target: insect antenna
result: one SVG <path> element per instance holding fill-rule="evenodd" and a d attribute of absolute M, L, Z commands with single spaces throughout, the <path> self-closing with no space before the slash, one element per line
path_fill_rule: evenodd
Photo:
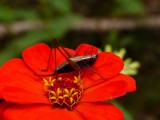
<path fill-rule="evenodd" d="M 109 31 L 113 32 L 117 27 L 118 29 L 118 23 L 120 22 L 120 18 L 116 20 L 111 30 Z M 135 0 L 129 0 L 129 2 L 128 0 L 126 4 L 127 4 L 126 8 L 125 6 L 123 10 L 126 11 L 127 11 L 127 10 L 134 1 Z M 134 71 L 136 73 L 138 72 L 133 68 L 128 65 L 127 66 L 124 62 L 124 66 L 130 70 Z M 104 46 L 103 45 L 105 45 L 105 41 L 102 42 L 102 46 L 100 49 L 102 50 Z M 115 59 L 112 58 L 108 58 L 113 60 Z M 118 62 L 118 61 L 115 60 L 115 62 Z M 121 65 L 122 63 L 119 62 Z"/>

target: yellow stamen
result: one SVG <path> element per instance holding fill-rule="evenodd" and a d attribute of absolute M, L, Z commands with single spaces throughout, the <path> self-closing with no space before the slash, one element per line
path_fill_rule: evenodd
<path fill-rule="evenodd" d="M 74 79 L 65 78 L 59 77 L 57 79 L 53 79 L 51 75 L 48 79 L 48 80 L 44 78 L 43 77 L 44 85 L 44 89 L 47 93 L 48 91 L 48 96 L 51 103 L 51 104 L 55 105 L 59 105 L 60 107 L 64 106 L 70 109 L 79 101 L 79 97 L 80 98 L 83 91 L 82 82 L 82 78 L 81 80 L 80 74 L 78 77 L 74 76 Z"/>

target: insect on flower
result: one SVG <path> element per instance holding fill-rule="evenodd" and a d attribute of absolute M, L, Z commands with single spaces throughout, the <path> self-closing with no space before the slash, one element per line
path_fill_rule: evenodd
<path fill-rule="evenodd" d="M 67 52 L 74 56 L 73 58 L 80 56 L 85 56 L 99 53 L 98 54 L 93 63 L 89 67 L 97 72 L 92 72 L 85 63 L 83 66 L 88 68 L 77 70 L 65 71 L 65 73 L 53 74 L 53 71 L 63 64 L 67 61 L 68 62 L 66 66 L 71 64 L 66 60 L 65 56 L 69 59 L 75 64 L 79 66 L 82 64 L 71 58 L 67 56 L 65 52 L 59 46 L 60 52 L 58 49 L 54 53 L 55 48 L 52 49 L 53 52 L 49 52 L 52 50 L 47 45 L 43 43 L 38 44 L 25 49 L 22 54 L 23 59 L 15 58 L 10 60 L 3 65 L 0 70 L 0 83 L 0 97 L 13 105 L 6 108 L 2 115 L 5 120 L 11 119 L 12 120 L 19 120 L 24 118 L 29 119 L 35 120 L 40 119 L 45 119 L 52 120 L 53 118 L 56 120 L 63 119 L 76 120 L 92 119 L 99 120 L 100 118 L 104 119 L 113 120 L 123 120 L 123 114 L 118 108 L 113 105 L 108 103 L 104 103 L 104 101 L 111 100 L 124 95 L 128 92 L 131 92 L 136 90 L 135 82 L 134 79 L 126 75 L 120 73 L 123 67 L 123 61 L 117 56 L 110 52 L 106 52 L 98 53 L 98 48 L 95 47 L 88 44 L 83 44 L 79 45 L 77 49 L 73 50 L 68 48 L 64 48 Z M 85 55 L 84 54 L 86 50 L 90 49 L 91 48 L 93 49 Z M 48 70 L 42 70 L 42 68 L 46 68 L 48 65 Z M 105 78 L 103 78 L 96 73 L 100 73 Z M 48 58 L 52 54 L 57 57 L 52 57 Z M 80 59 L 81 63 L 84 60 Z"/>
<path fill-rule="evenodd" d="M 53 42 L 53 46 L 56 44 L 60 45 L 57 47 L 53 47 L 54 54 L 54 58 L 55 66 L 54 72 L 51 74 L 40 74 L 36 76 L 54 76 L 55 76 L 55 80 L 50 77 L 49 80 L 45 79 L 43 79 L 45 83 L 45 91 L 47 91 L 50 101 L 55 106 L 68 107 L 66 108 L 72 109 L 73 106 L 78 102 L 82 92 L 83 92 L 82 82 L 80 72 L 81 70 L 82 72 L 83 68 L 87 67 L 93 72 L 97 74 L 104 79 L 101 75 L 91 68 L 90 66 L 92 66 L 96 60 L 98 53 L 97 49 L 96 51 L 97 53 L 86 55 L 87 54 L 88 54 L 85 49 L 84 54 L 85 55 L 77 56 L 76 55 L 77 53 L 74 55 L 71 54 L 64 49 L 58 41 L 59 40 L 54 39 Z M 62 79 L 62 77 L 58 77 L 57 75 L 59 74 L 73 72 L 75 71 L 79 73 L 77 77 L 75 76 L 74 75 L 74 80 L 68 79 L 69 78 Z M 56 58 L 56 50 L 67 60 L 58 66 L 55 64 L 57 63 Z M 48 60 L 47 69 L 44 70 L 46 70 L 48 69 L 50 58 L 51 60 L 52 50 L 51 48 L 50 53 Z M 67 84 L 67 86 L 63 86 L 65 85 L 63 84 Z M 68 86 L 72 86 L 72 88 L 68 87 Z M 92 50 L 89 51 L 92 52 Z M 93 50 L 93 45 L 92 48 Z"/>
<path fill-rule="evenodd" d="M 55 40 L 55 45 L 51 48 L 45 44 L 41 43 L 37 44 L 25 49 L 22 54 L 22 59 L 18 58 L 11 59 L 2 66 L 0 70 L 0 98 L 4 100 L 2 112 L 0 117 L 4 120 L 49 120 L 108 120 L 123 120 L 124 118 L 123 113 L 115 106 L 111 104 L 103 101 L 112 100 L 122 96 L 129 92 L 132 92 L 136 90 L 135 80 L 131 77 L 120 73 L 123 68 L 123 61 L 119 57 L 114 54 L 110 52 L 106 52 L 98 53 L 98 48 L 88 44 L 80 44 L 75 51 L 68 48 L 64 48 Z"/>
<path fill-rule="evenodd" d="M 84 54 L 83 56 L 79 56 L 73 55 L 66 51 L 61 45 L 58 41 L 59 40 L 55 39 L 53 41 L 53 46 L 55 46 L 54 44 L 57 44 L 61 47 L 59 48 L 60 47 L 52 47 L 55 48 L 54 51 L 55 65 L 55 69 L 53 73 L 54 74 L 49 74 L 52 75 L 53 75 L 57 74 L 70 72 L 75 71 L 79 71 L 85 67 L 89 67 L 93 65 L 97 57 L 98 53 L 93 54 L 89 55 L 85 55 L 88 53 L 85 51 L 84 50 Z M 65 57 L 66 61 L 60 65 L 58 66 L 56 66 L 56 49 Z M 50 55 L 48 61 L 47 69 L 44 70 L 47 70 L 48 69 L 50 58 L 52 53 L 52 49 L 50 52 Z M 66 54 L 66 55 L 61 51 L 63 50 Z M 50 76 L 48 75 L 43 75 L 46 76 Z M 61 48 L 62 48 L 62 50 L 60 49 Z M 91 67 L 90 69 L 92 70 Z"/>

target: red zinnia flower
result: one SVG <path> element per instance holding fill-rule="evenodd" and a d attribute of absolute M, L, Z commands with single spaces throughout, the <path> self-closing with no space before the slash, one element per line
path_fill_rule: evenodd
<path fill-rule="evenodd" d="M 26 49 L 22 55 L 23 59 L 16 58 L 11 60 L 4 64 L 0 70 L 0 97 L 6 101 L 5 105 L 8 103 L 13 104 L 4 109 L 3 110 L 3 120 L 123 120 L 123 115 L 121 111 L 113 105 L 105 102 L 107 100 L 111 100 L 124 95 L 128 92 L 133 92 L 136 88 L 134 79 L 126 75 L 119 74 L 123 67 L 123 61 L 117 56 L 112 53 L 106 52 L 99 53 L 95 62 L 91 67 L 92 69 L 86 67 L 80 71 L 76 71 L 68 73 L 55 75 L 51 76 L 38 76 L 35 74 L 41 75 L 45 75 L 53 73 L 55 66 L 55 59 L 53 55 L 50 60 L 49 65 L 48 71 L 43 71 L 42 69 L 46 68 L 48 59 L 50 53 L 50 49 L 46 44 L 41 43 Z M 90 50 L 89 54 L 94 54 L 98 52 L 98 48 L 85 44 L 81 44 L 75 51 L 67 48 L 65 48 L 70 54 L 77 56 L 82 56 Z M 56 66 L 58 66 L 66 61 L 65 57 L 61 53 L 57 51 L 56 54 Z"/>

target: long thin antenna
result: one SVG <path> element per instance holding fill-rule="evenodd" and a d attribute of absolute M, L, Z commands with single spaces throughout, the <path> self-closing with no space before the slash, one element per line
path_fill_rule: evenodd
<path fill-rule="evenodd" d="M 121 18 L 117 19 L 112 28 L 111 31 L 112 32 L 115 30 L 120 20 L 120 19 Z M 127 4 L 127 7 L 124 8 L 124 10 L 127 10 L 130 6 L 133 1 L 134 0 L 129 0 Z M 103 45 L 105 45 L 105 41 L 102 42 L 102 46 L 103 47 L 99 48 L 102 49 L 104 46 Z"/>
<path fill-rule="evenodd" d="M 116 21 L 112 29 L 111 30 L 112 33 L 116 28 L 118 26 L 118 22 L 121 20 L 120 19 L 116 20 Z M 129 8 L 131 4 L 133 1 L 134 0 L 129 0 L 127 4 L 128 5 L 125 9 Z M 124 64 L 126 67 L 132 70 L 136 73 L 136 70 L 127 65 Z M 111 57 L 110 59 L 112 59 Z M 116 60 L 116 62 L 117 62 L 117 61 Z"/>

